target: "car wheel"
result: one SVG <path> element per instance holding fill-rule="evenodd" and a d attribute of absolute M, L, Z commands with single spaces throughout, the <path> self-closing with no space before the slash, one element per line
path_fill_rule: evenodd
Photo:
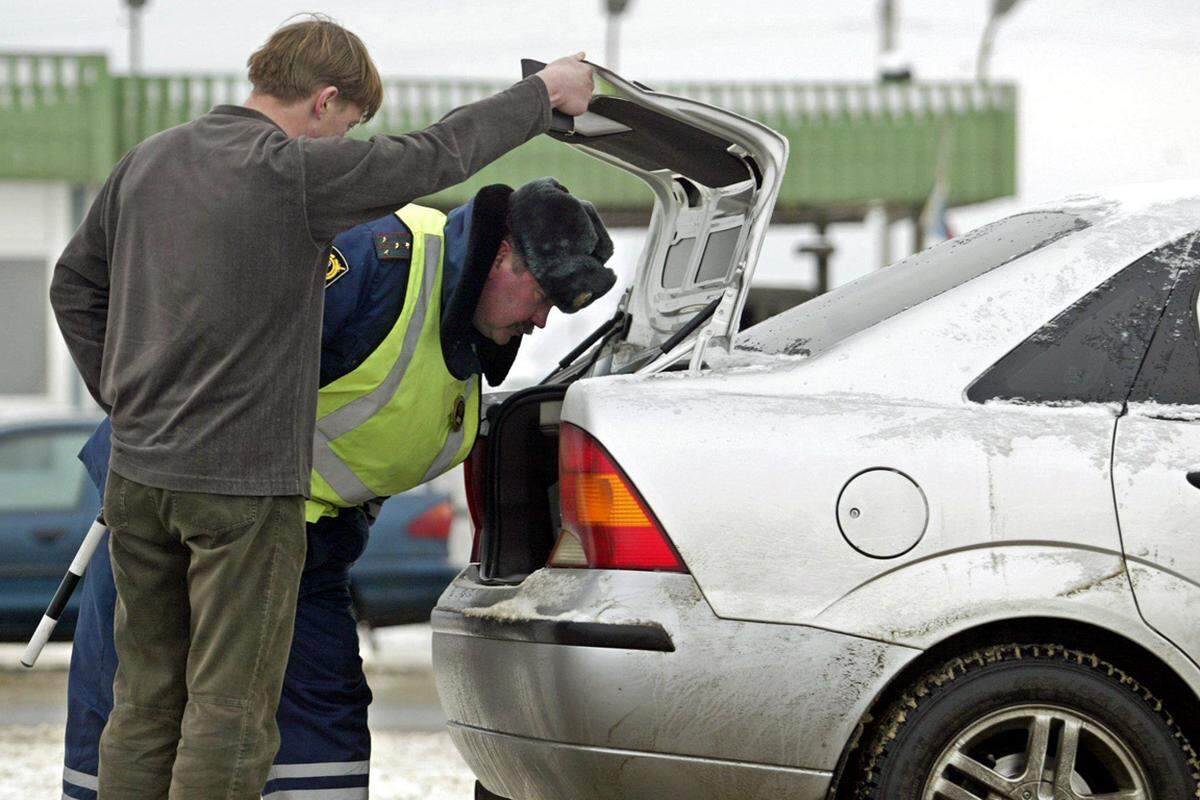
<path fill-rule="evenodd" d="M 926 674 L 886 711 L 863 748 L 857 796 L 863 800 L 1077 800 L 1111 798 L 1126 800 L 1173 800 L 1200 797 L 1200 760 L 1172 716 L 1147 685 L 1094 654 L 1052 644 L 1008 644 L 981 649 L 950 660 Z"/>

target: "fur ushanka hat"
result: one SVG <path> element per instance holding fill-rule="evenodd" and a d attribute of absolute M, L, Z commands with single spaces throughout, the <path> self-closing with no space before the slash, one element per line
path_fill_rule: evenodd
<path fill-rule="evenodd" d="M 509 199 L 507 223 L 518 255 L 542 288 L 558 308 L 566 313 L 574 313 L 609 291 L 616 281 L 615 273 L 604 265 L 613 253 L 612 242 L 594 206 L 570 194 L 567 189 L 552 178 L 546 177 L 527 183 L 513 192 Z"/>

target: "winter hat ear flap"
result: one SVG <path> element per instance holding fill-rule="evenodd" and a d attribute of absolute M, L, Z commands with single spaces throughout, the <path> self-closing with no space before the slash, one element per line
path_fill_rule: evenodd
<path fill-rule="evenodd" d="M 566 313 L 574 313 L 604 294 L 616 283 L 615 273 L 604 265 L 613 252 L 612 242 L 598 214 L 592 205 L 571 195 L 566 188 L 549 176 L 519 187 L 510 197 L 508 219 L 515 247 L 523 263 L 556 306 Z"/>

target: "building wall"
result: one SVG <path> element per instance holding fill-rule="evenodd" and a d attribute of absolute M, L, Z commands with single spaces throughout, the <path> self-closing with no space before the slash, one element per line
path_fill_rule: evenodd
<path fill-rule="evenodd" d="M 48 300 L 48 287 L 54 263 L 73 231 L 72 188 L 64 183 L 0 182 L 0 332 L 0 411 L 70 404 L 79 398 L 78 380 L 53 319 Z"/>

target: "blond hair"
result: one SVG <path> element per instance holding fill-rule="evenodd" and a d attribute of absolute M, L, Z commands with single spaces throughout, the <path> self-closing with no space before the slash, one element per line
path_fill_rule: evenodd
<path fill-rule="evenodd" d="M 382 102 L 382 83 L 377 70 L 365 46 L 359 37 L 323 15 L 310 14 L 304 19 L 286 24 L 274 32 L 265 44 L 248 58 L 249 77 L 255 92 L 269 95 L 287 103 L 304 99 L 323 86 L 336 86 L 341 99 L 351 102 L 363 109 L 362 121 L 367 121 L 375 114 Z"/>

